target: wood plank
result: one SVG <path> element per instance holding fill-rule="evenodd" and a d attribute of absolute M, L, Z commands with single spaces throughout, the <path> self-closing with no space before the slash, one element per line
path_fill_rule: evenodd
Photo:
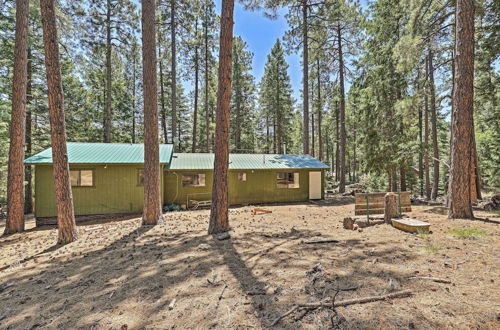
<path fill-rule="evenodd" d="M 416 219 L 408 218 L 404 218 L 398 219 L 394 218 L 390 221 L 392 221 L 392 225 L 396 228 L 401 230 L 414 233 L 420 231 L 429 231 L 430 225 L 429 223 L 421 221 Z"/>
<path fill-rule="evenodd" d="M 379 199 L 383 199 L 385 196 L 386 192 L 382 192 L 378 193 L 368 193 L 368 197 L 369 201 Z M 360 200 L 366 201 L 366 194 L 362 193 L 356 193 L 355 196 L 355 200 L 358 201 L 362 201 Z M 405 191 L 400 193 L 401 199 L 410 200 L 411 196 L 410 192 Z"/>
<path fill-rule="evenodd" d="M 369 203 L 369 207 L 370 209 L 373 208 L 373 209 L 380 208 L 385 208 L 384 203 Z M 366 209 L 367 206 L 365 202 L 364 204 L 355 204 L 355 209 Z M 411 207 L 411 203 L 401 203 L 401 206 L 404 207 Z"/>
<path fill-rule="evenodd" d="M 371 214 L 384 214 L 384 208 L 371 209 L 370 207 L 369 212 Z M 360 210 L 355 209 L 355 215 L 366 215 L 366 208 L 362 209 L 358 209 Z M 411 207 L 402 207 L 401 210 L 401 212 L 412 212 Z"/>

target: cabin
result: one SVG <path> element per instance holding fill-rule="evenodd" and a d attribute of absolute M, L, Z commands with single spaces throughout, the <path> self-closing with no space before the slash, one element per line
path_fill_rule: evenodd
<path fill-rule="evenodd" d="M 143 182 L 144 148 L 142 144 L 94 143 L 79 143 L 69 142 L 67 146 L 75 213 L 78 216 L 119 214 L 120 215 L 141 213 L 143 208 Z M 229 165 L 229 203 L 233 205 L 238 204 L 247 204 L 306 201 L 312 199 L 322 199 L 324 195 L 325 170 L 330 167 L 308 155 L 272 154 L 230 154 Z M 169 144 L 160 144 L 161 199 L 162 205 L 170 205 L 174 203 L 187 208 L 210 205 L 213 177 L 214 154 L 204 153 L 173 153 L 173 147 Z M 34 183 L 35 215 L 38 225 L 50 223 L 55 223 L 56 211 L 54 186 L 52 170 L 52 149 L 49 148 L 26 159 L 24 164 L 34 166 Z"/>

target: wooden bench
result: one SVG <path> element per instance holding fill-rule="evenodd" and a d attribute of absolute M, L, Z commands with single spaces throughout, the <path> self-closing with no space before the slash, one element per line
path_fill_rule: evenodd
<path fill-rule="evenodd" d="M 193 210 L 199 208 L 197 207 L 211 206 L 211 200 L 197 201 L 199 200 L 192 200 L 188 201 L 193 205 L 192 208 Z"/>
<path fill-rule="evenodd" d="M 384 214 L 384 199 L 387 192 L 383 192 L 379 193 L 355 193 L 355 215 L 367 215 Z M 411 199 L 410 192 L 405 192 L 398 193 L 398 205 L 400 213 L 407 212 L 411 212 Z"/>

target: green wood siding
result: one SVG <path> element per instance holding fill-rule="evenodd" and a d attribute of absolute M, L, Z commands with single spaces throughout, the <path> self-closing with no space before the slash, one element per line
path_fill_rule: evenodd
<path fill-rule="evenodd" d="M 94 187 L 72 187 L 75 212 L 75 215 L 107 214 L 114 213 L 134 213 L 142 212 L 143 206 L 143 186 L 138 185 L 138 169 L 143 167 L 142 164 L 128 165 L 95 165 L 84 164 L 82 165 L 70 165 L 70 169 L 92 169 L 94 172 Z M 35 213 L 36 217 L 49 217 L 56 216 L 56 211 L 54 185 L 51 165 L 37 165 L 35 168 Z"/>
<path fill-rule="evenodd" d="M 302 170 L 282 169 L 284 170 L 229 170 L 229 204 L 263 203 L 304 201 L 309 199 L 309 171 L 322 171 L 322 198 L 324 187 L 324 170 L 320 169 L 316 170 L 312 169 Z M 211 196 L 213 173 L 211 170 L 169 170 L 164 172 L 164 203 L 167 204 L 174 202 L 181 205 L 185 205 L 188 199 L 201 200 L 210 200 Z M 276 181 L 276 172 L 298 172 L 300 187 L 287 189 L 277 188 Z M 182 187 L 181 178 L 182 173 L 187 174 L 205 173 L 206 177 L 206 183 L 205 187 Z M 238 180 L 238 173 L 245 172 L 247 181 L 243 182 Z"/>

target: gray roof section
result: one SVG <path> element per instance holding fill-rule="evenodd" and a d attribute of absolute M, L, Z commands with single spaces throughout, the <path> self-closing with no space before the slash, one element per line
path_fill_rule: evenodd
<path fill-rule="evenodd" d="M 230 154 L 229 169 L 235 170 L 242 169 L 305 169 L 309 168 L 314 169 L 327 169 L 329 166 L 308 155 L 274 154 Z M 192 170 L 213 169 L 214 163 L 214 154 L 210 153 L 174 153 L 171 162 L 166 168 L 173 170 Z"/>

